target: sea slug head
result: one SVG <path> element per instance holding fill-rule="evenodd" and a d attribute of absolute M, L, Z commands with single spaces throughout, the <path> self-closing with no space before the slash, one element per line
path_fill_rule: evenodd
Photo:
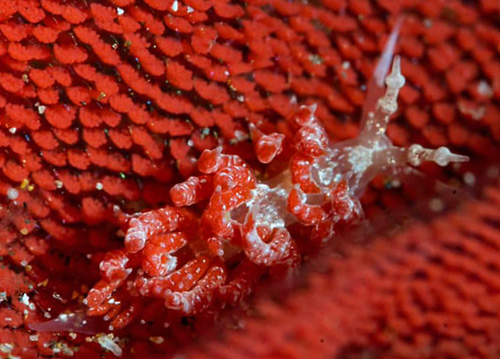
<path fill-rule="evenodd" d="M 467 156 L 453 154 L 447 147 L 441 147 L 437 149 L 427 149 L 418 144 L 413 144 L 407 148 L 395 146 L 386 134 L 387 127 L 391 116 L 398 110 L 397 98 L 400 90 L 405 85 L 405 79 L 401 72 L 400 57 L 396 56 L 393 61 L 391 73 L 385 79 L 386 89 L 385 94 L 376 101 L 376 107 L 368 111 L 366 120 L 358 138 L 345 141 L 332 145 L 327 151 L 327 161 L 318 161 L 318 163 L 327 163 L 331 168 L 335 177 L 348 181 L 350 194 L 356 197 L 360 196 L 366 186 L 377 174 L 391 172 L 393 174 L 402 168 L 410 166 L 416 167 L 425 161 L 430 161 L 442 166 L 446 166 L 450 163 L 469 161 Z"/>

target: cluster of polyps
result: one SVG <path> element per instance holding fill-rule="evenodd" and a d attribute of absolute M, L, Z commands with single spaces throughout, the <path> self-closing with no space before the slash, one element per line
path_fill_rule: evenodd
<path fill-rule="evenodd" d="M 452 154 L 447 148 L 425 149 L 418 145 L 402 148 L 394 146 L 385 134 L 389 118 L 397 109 L 397 96 L 405 81 L 401 74 L 399 57 L 393 61 L 392 71 L 386 79 L 387 90 L 369 114 L 360 135 L 355 139 L 331 145 L 323 127 L 315 116 L 315 106 L 302 106 L 294 117 L 299 127 L 295 139 L 295 153 L 291 159 L 289 168 L 277 177 L 265 182 L 259 181 L 250 167 L 240 157 L 223 153 L 221 148 L 204 151 L 198 162 L 199 175 L 171 188 L 171 197 L 175 206 L 135 215 L 128 220 L 129 227 L 125 237 L 125 249 L 110 253 L 100 266 L 103 279 L 89 293 L 87 303 L 93 313 L 120 313 L 112 294 L 126 282 L 131 294 L 164 299 L 166 307 L 188 315 L 196 314 L 210 306 L 214 299 L 235 301 L 247 292 L 257 269 L 278 264 L 292 265 L 300 259 L 295 243 L 287 227 L 294 222 L 312 228 L 312 240 L 326 240 L 332 237 L 338 224 L 352 221 L 362 215 L 362 209 L 358 199 L 364 188 L 377 173 L 408 164 L 416 166 L 423 161 L 433 161 L 443 166 L 451 162 L 466 161 L 467 157 Z M 265 135 L 252 125 L 251 130 L 257 157 L 263 163 L 270 163 L 282 150 L 283 135 L 275 134 Z M 113 328 L 123 326 L 131 319 L 135 310 L 133 305 L 112 320 Z M 244 257 L 241 267 L 229 276 L 224 263 L 232 257 L 242 253 Z M 203 201 L 209 201 L 200 219 L 188 207 Z"/>

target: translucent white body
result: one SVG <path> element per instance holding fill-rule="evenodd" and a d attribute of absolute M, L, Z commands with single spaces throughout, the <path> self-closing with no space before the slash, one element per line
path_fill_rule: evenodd
<path fill-rule="evenodd" d="M 392 69 L 389 75 L 385 77 L 386 92 L 376 101 L 375 108 L 366 110 L 366 116 L 363 120 L 359 136 L 353 139 L 326 146 L 322 155 L 313 159 L 306 177 L 310 177 L 321 191 L 317 193 L 300 193 L 301 202 L 293 210 L 303 206 L 310 210 L 317 206 L 324 205 L 332 188 L 343 180 L 347 183 L 349 198 L 345 199 L 351 210 L 343 216 L 358 216 L 362 210 L 358 200 L 368 184 L 378 173 L 389 172 L 395 173 L 397 169 L 407 165 L 418 166 L 425 161 L 431 161 L 445 167 L 452 162 L 468 162 L 468 157 L 451 153 L 449 148 L 427 149 L 416 143 L 407 148 L 394 146 L 386 134 L 389 119 L 398 109 L 397 99 L 400 89 L 405 85 L 405 79 L 401 72 L 400 58 L 396 56 L 392 63 Z M 259 185 L 255 191 L 254 199 L 247 205 L 257 224 L 274 228 L 283 228 L 296 221 L 287 204 L 292 183 L 290 170 L 263 185 Z M 310 107 L 311 118 L 308 125 L 314 130 L 304 139 L 314 145 L 320 143 L 320 133 L 324 130 L 314 116 L 315 106 Z M 377 91 L 373 86 L 378 86 L 378 79 L 382 77 L 380 73 L 375 73 L 373 82 L 368 94 L 368 104 L 374 101 L 370 99 Z M 384 63 L 391 60 L 384 53 L 376 71 L 382 72 L 388 70 Z M 395 38 L 394 32 L 385 51 L 393 51 Z M 332 222 L 349 219 L 333 215 L 327 219 Z"/>

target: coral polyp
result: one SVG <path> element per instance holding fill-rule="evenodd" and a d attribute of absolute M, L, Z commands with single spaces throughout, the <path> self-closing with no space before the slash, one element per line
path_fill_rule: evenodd
<path fill-rule="evenodd" d="M 285 158 L 290 164 L 282 172 L 267 179 L 259 178 L 254 168 L 237 155 L 226 154 L 221 146 L 203 152 L 197 162 L 198 174 L 172 187 L 170 192 L 174 205 L 147 212 L 124 216 L 126 231 L 123 249 L 109 253 L 100 265 L 102 279 L 89 293 L 86 300 L 90 315 L 104 315 L 114 329 L 120 328 L 132 321 L 141 297 L 161 299 L 167 309 L 186 315 L 199 314 L 215 303 L 234 304 L 251 290 L 251 281 L 246 270 L 228 280 L 227 264 L 237 257 L 241 267 L 254 264 L 254 279 L 266 268 L 277 266 L 292 268 L 301 262 L 301 252 L 288 227 L 292 225 L 310 229 L 310 242 L 315 245 L 326 243 L 334 237 L 338 226 L 344 226 L 362 217 L 363 213 L 360 197 L 369 183 L 379 173 L 395 174 L 407 165 L 418 166 L 424 161 L 432 161 L 443 167 L 452 162 L 465 162 L 469 157 L 453 154 L 445 146 L 434 150 L 415 144 L 407 148 L 395 146 L 386 135 L 389 118 L 398 110 L 397 97 L 406 80 L 401 73 L 400 58 L 395 56 L 390 74 L 385 78 L 386 90 L 369 113 L 357 138 L 333 144 L 315 114 L 316 105 L 301 106 L 293 116 L 293 121 L 297 127 L 292 151 Z M 250 129 L 257 159 L 266 164 L 278 159 L 283 150 L 283 135 L 275 133 L 265 134 L 253 124 Z M 115 308 L 124 293 L 134 299 L 128 308 Z"/>

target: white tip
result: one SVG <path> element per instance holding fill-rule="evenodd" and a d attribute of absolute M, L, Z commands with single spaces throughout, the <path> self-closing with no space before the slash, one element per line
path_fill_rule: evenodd
<path fill-rule="evenodd" d="M 410 164 L 414 166 L 418 166 L 424 161 L 432 161 L 441 166 L 446 166 L 450 163 L 455 162 L 467 162 L 470 157 L 466 156 L 454 154 L 446 147 L 441 147 L 435 150 L 426 149 L 421 146 L 417 144 L 412 144 L 408 149 L 408 155 L 407 160 Z"/>
<path fill-rule="evenodd" d="M 431 159 L 439 165 L 444 167 L 445 166 L 452 162 L 465 162 L 469 161 L 469 157 L 468 156 L 458 155 L 453 153 L 446 147 L 441 147 L 436 150 L 435 150 Z"/>
<path fill-rule="evenodd" d="M 392 57 L 396 46 L 400 31 L 403 20 L 402 16 L 398 20 L 395 26 L 390 35 L 383 52 L 374 72 L 374 76 L 377 86 L 382 87 L 387 73 L 389 69 Z"/>
<path fill-rule="evenodd" d="M 385 81 L 387 87 L 394 89 L 400 89 L 404 86 L 405 82 L 405 79 L 401 72 L 401 67 L 400 56 L 395 56 L 392 64 L 392 68 L 391 73 L 387 77 Z"/>

